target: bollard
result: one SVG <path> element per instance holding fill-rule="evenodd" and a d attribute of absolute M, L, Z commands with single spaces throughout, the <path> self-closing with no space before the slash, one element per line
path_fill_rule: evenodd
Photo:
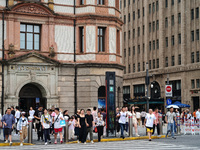
<path fill-rule="evenodd" d="M 65 144 L 67 142 L 69 142 L 69 134 L 68 121 L 69 118 L 66 116 L 64 118 L 66 122 L 66 126 L 64 128 L 64 140 Z"/>
<path fill-rule="evenodd" d="M 162 114 L 159 113 L 159 125 L 160 129 L 159 127 L 160 131 L 160 135 L 164 134 L 163 133 L 163 127 L 162 118 Z"/>
<path fill-rule="evenodd" d="M 177 117 L 177 134 L 180 135 L 180 114 L 178 114 Z"/>
<path fill-rule="evenodd" d="M 29 116 L 28 119 L 29 124 L 28 129 L 28 143 L 32 143 L 32 124 L 33 118 Z"/>
<path fill-rule="evenodd" d="M 133 123 L 132 116 L 129 116 L 129 137 L 133 137 Z"/>

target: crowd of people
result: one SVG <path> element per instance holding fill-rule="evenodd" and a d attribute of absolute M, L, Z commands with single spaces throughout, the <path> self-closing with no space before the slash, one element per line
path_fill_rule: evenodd
<path fill-rule="evenodd" d="M 69 140 L 74 140 L 77 135 L 78 143 L 82 143 L 86 144 L 86 140 L 89 134 L 90 142 L 94 144 L 93 138 L 93 134 L 95 131 L 98 135 L 98 141 L 100 142 L 102 137 L 106 135 L 106 113 L 104 109 L 102 109 L 99 112 L 95 106 L 92 111 L 91 109 L 83 110 L 85 109 L 78 110 L 76 114 L 69 116 L 68 110 L 63 111 L 62 109 L 52 107 L 51 109 L 47 109 L 40 106 L 35 111 L 31 106 L 28 115 L 24 111 L 20 111 L 17 105 L 14 110 L 14 107 L 8 108 L 3 116 L 0 115 L 0 126 L 3 126 L 4 140 L 7 144 L 9 139 L 11 146 L 12 144 L 12 132 L 15 131 L 15 136 L 20 136 L 20 145 L 23 146 L 24 141 L 27 136 L 27 131 L 29 123 L 27 116 L 33 119 L 33 128 L 37 133 L 37 141 L 44 141 L 45 145 L 50 144 L 52 134 L 54 137 L 54 144 L 58 143 L 57 137 L 59 136 L 60 142 L 62 145 L 63 141 L 63 127 L 66 126 L 65 121 L 68 120 L 69 134 Z M 146 127 L 146 131 L 149 137 L 149 141 L 151 141 L 151 137 L 155 132 L 156 128 L 158 136 L 160 135 L 160 126 L 162 123 L 159 117 L 163 115 L 161 115 L 161 111 L 157 108 L 153 110 L 149 108 L 149 113 L 146 113 L 144 110 L 140 112 L 136 110 L 136 106 L 131 106 L 130 111 L 128 107 L 116 108 L 116 121 L 115 125 L 116 135 L 124 139 L 126 134 L 128 136 L 129 124 L 129 118 L 133 119 L 132 120 L 133 126 L 135 130 L 135 135 L 140 136 L 138 133 L 138 126 Z M 200 119 L 200 109 L 194 113 L 190 113 L 188 110 L 184 110 L 180 115 L 178 109 L 174 110 L 172 106 L 169 111 L 166 113 L 164 121 L 167 123 L 167 131 L 166 138 L 170 132 L 173 139 L 177 139 L 174 136 L 174 131 L 176 134 L 177 122 L 177 117 L 191 119 L 191 117 L 195 117 L 195 121 Z M 185 120 L 180 119 L 184 122 Z"/>
<path fill-rule="evenodd" d="M 99 113 L 95 106 L 91 112 L 91 109 L 83 110 L 85 109 L 78 110 L 75 115 L 69 116 L 68 110 L 63 111 L 62 109 L 56 108 L 46 109 L 41 106 L 35 111 L 31 106 L 28 115 L 24 111 L 20 111 L 18 105 L 16 108 L 12 107 L 7 109 L 2 118 L 0 114 L 0 127 L 3 126 L 3 134 L 5 143 L 11 142 L 8 144 L 12 145 L 12 132 L 15 131 L 14 136 L 20 136 L 20 146 L 23 146 L 24 141 L 27 136 L 27 131 L 29 123 L 27 116 L 31 118 L 33 126 L 33 130 L 37 131 L 37 141 L 44 141 L 45 145 L 51 144 L 51 135 L 54 135 L 54 144 L 57 144 L 57 138 L 59 135 L 60 142 L 62 145 L 63 141 L 63 127 L 67 125 L 65 121 L 68 121 L 69 133 L 69 139 L 74 141 L 74 136 L 77 136 L 78 143 L 82 143 L 86 144 L 87 135 L 89 135 L 91 143 L 93 143 L 93 133 L 94 131 L 98 133 L 98 141 L 100 142 L 102 136 L 105 135 L 105 124 L 106 114 L 103 108 Z"/>

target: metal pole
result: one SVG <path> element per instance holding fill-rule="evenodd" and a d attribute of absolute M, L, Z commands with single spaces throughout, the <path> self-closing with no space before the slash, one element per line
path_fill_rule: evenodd
<path fill-rule="evenodd" d="M 76 114 L 77 110 L 77 72 L 76 57 L 76 19 L 74 19 L 74 64 L 75 62 L 74 71 L 75 69 L 74 74 L 74 114 Z M 76 0 L 74 0 L 74 16 L 76 13 Z"/>
<path fill-rule="evenodd" d="M 180 114 L 178 112 L 177 119 L 177 134 L 180 135 Z"/>
<path fill-rule="evenodd" d="M 2 91 L 1 100 L 1 104 L 2 116 L 4 113 L 4 24 L 5 26 L 4 19 L 4 10 L 2 13 Z"/>
<path fill-rule="evenodd" d="M 64 141 L 65 143 L 69 142 L 69 134 L 68 121 L 68 117 L 66 115 L 64 118 L 66 122 L 66 126 L 64 128 Z"/>
<path fill-rule="evenodd" d="M 146 81 L 147 95 L 146 93 L 147 99 L 147 113 L 149 110 L 149 75 L 148 62 L 146 64 Z"/>
<path fill-rule="evenodd" d="M 133 137 L 133 125 L 132 116 L 129 116 L 129 137 Z"/>
<path fill-rule="evenodd" d="M 32 122 L 33 118 L 32 117 L 28 117 L 29 126 L 28 127 L 28 143 L 32 143 Z"/>
<path fill-rule="evenodd" d="M 160 129 L 159 127 L 160 131 L 160 135 L 164 134 L 163 133 L 162 118 L 162 114 L 159 113 L 159 123 L 160 121 L 159 125 Z"/>

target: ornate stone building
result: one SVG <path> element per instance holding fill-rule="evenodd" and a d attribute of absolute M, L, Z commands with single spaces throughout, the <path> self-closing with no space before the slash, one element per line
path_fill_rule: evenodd
<path fill-rule="evenodd" d="M 123 76 L 121 32 L 122 28 L 122 21 L 120 20 L 119 1 L 117 0 L 56 0 L 0 0 L 0 41 L 4 40 L 4 48 L 0 45 L 0 57 L 3 58 L 2 53 L 2 49 L 4 49 L 4 63 L 4 109 L 12 105 L 19 105 L 21 109 L 28 110 L 31 105 L 35 108 L 39 105 L 49 108 L 53 106 L 64 109 L 68 109 L 70 113 L 73 113 L 77 104 L 77 109 L 84 108 L 90 108 L 98 105 L 98 93 L 102 93 L 99 89 L 104 89 L 102 95 L 105 95 L 105 72 L 110 71 L 116 73 L 116 101 L 117 105 L 121 105 L 122 101 L 122 90 Z M 4 22 L 4 37 L 2 32 L 3 22 Z M 4 21 L 2 15 L 4 11 Z"/>
<path fill-rule="evenodd" d="M 166 104 L 165 87 L 167 81 L 167 77 L 169 77 L 169 83 L 172 84 L 173 96 L 171 97 L 172 103 L 176 101 L 191 105 L 191 110 L 197 109 L 200 105 L 200 75 L 199 30 L 199 12 L 200 0 L 121 0 L 122 5 L 121 7 L 123 20 L 125 25 L 123 27 L 123 62 L 126 67 L 124 77 L 124 99 L 131 99 L 131 103 L 137 104 L 141 108 L 145 108 L 146 100 L 142 99 L 146 94 L 145 78 L 146 74 L 146 64 L 148 61 L 151 86 L 149 88 L 151 98 L 150 103 L 150 107 L 159 107 L 163 109 Z"/>

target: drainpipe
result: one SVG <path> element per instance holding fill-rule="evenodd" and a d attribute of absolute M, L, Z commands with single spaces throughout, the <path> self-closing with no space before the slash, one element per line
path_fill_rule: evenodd
<path fill-rule="evenodd" d="M 76 114 L 77 110 L 77 72 L 76 57 L 76 19 L 74 18 L 74 68 L 75 72 L 74 79 L 74 114 Z M 76 10 L 76 0 L 74 0 L 74 17 L 75 17 L 76 12 L 75 8 Z"/>
<path fill-rule="evenodd" d="M 4 55 L 4 24 L 5 26 L 4 21 L 4 10 L 2 13 L 2 90 L 1 101 L 1 105 L 2 111 L 1 113 L 3 116 L 4 112 L 4 60 L 5 62 Z"/>

